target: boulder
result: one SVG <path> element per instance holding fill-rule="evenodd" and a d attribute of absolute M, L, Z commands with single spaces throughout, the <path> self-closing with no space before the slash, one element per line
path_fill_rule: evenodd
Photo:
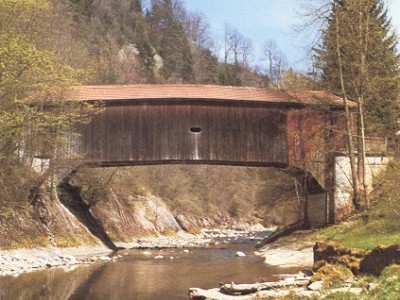
<path fill-rule="evenodd" d="M 346 248 L 334 242 L 317 242 L 313 248 L 314 254 L 314 271 L 318 270 L 322 267 L 328 264 L 337 264 L 345 266 L 352 271 L 354 275 L 363 274 L 379 276 L 386 267 L 392 264 L 400 264 L 400 245 L 394 245 L 387 247 L 378 247 L 369 252 L 364 250 Z"/>
<path fill-rule="evenodd" d="M 244 257 L 247 255 L 243 252 L 239 251 L 237 253 L 236 251 L 236 256 L 239 257 Z"/>
<path fill-rule="evenodd" d="M 394 245 L 387 247 L 378 247 L 373 250 L 369 253 L 361 260 L 360 265 L 360 272 L 364 274 L 369 274 L 379 276 L 386 267 L 393 264 L 400 264 L 400 245 Z"/>
<path fill-rule="evenodd" d="M 351 270 L 355 275 L 359 274 L 360 270 L 360 263 L 362 258 L 366 255 L 367 251 L 346 248 L 334 242 L 318 242 L 313 246 L 314 260 L 314 264 L 313 269 L 316 271 L 322 267 L 327 264 L 339 264 L 344 266 Z"/>
<path fill-rule="evenodd" d="M 308 289 L 314 291 L 318 291 L 322 290 L 324 285 L 323 281 L 316 281 L 314 282 L 313 282 L 307 286 Z"/>

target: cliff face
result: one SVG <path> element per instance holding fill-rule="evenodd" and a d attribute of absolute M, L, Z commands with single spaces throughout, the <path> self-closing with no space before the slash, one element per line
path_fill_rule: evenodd
<path fill-rule="evenodd" d="M 179 166 L 165 166 L 163 167 L 144 167 L 105 169 L 88 169 L 80 172 L 68 182 L 61 183 L 52 194 L 47 187 L 42 188 L 35 201 L 27 202 L 21 207 L 16 206 L 0 209 L 0 248 L 32 247 L 45 246 L 76 246 L 84 244 L 104 244 L 111 248 L 116 248 L 115 242 L 128 242 L 144 236 L 171 235 L 181 231 L 197 233 L 203 228 L 246 228 L 245 224 L 284 225 L 293 223 L 301 217 L 299 198 L 293 197 L 290 183 L 294 180 L 276 174 L 274 170 L 224 167 L 196 166 L 185 167 Z"/>
<path fill-rule="evenodd" d="M 83 244 L 94 244 L 98 242 L 78 220 L 62 205 L 55 193 L 51 193 L 46 189 L 42 189 L 38 195 L 34 203 L 25 203 L 19 206 L 2 207 L 0 217 L 0 249 L 21 248 L 25 247 L 27 248 L 45 246 L 58 246 L 62 247 L 75 246 Z"/>
<path fill-rule="evenodd" d="M 147 196 L 131 195 L 124 197 L 119 197 L 112 191 L 108 200 L 99 202 L 91 208 L 91 212 L 99 221 L 113 240 L 118 241 L 128 242 L 134 237 L 163 234 L 172 234 L 177 232 L 182 229 L 176 220 L 173 214 L 164 202 L 159 198 L 151 195 Z"/>

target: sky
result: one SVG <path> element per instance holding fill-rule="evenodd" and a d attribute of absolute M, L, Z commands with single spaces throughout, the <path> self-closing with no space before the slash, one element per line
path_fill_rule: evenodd
<path fill-rule="evenodd" d="M 286 56 L 291 67 L 301 71 L 307 71 L 309 64 L 309 49 L 315 39 L 315 33 L 309 32 L 299 33 L 296 29 L 300 25 L 302 20 L 301 15 L 303 11 L 303 4 L 310 0 L 185 0 L 186 5 L 189 10 L 202 13 L 206 18 L 211 27 L 210 29 L 212 36 L 220 46 L 222 45 L 225 23 L 238 29 L 242 34 L 248 37 L 252 40 L 255 51 L 254 63 L 261 66 L 265 63 L 262 58 L 262 49 L 265 41 L 273 39 Z M 400 33 L 400 0 L 386 0 L 395 30 Z"/>

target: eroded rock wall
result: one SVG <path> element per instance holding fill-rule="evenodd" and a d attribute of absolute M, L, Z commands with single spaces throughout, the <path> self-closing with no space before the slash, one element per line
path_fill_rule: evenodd
<path fill-rule="evenodd" d="M 99 243 L 87 230 L 60 202 L 55 192 L 50 192 L 48 187 L 43 187 L 38 194 L 33 202 L 26 202 L 17 206 L 11 206 L 7 209 L 3 207 L 0 217 L 0 249 L 22 248 L 26 248 L 42 246 L 57 246 L 61 247 L 74 246 L 78 246 L 84 244 L 94 244 Z"/>

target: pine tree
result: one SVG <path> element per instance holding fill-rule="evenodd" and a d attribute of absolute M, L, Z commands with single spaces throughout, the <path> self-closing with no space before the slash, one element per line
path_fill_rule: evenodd
<path fill-rule="evenodd" d="M 190 82 L 194 80 L 193 69 L 193 60 L 190 45 L 184 29 L 183 23 L 178 13 L 184 9 L 180 6 L 180 2 L 176 0 L 154 0 L 152 3 L 152 7 L 148 17 L 148 21 L 150 25 L 150 35 L 152 43 L 162 58 L 164 64 L 162 70 L 164 78 L 168 80 L 177 80 L 181 79 L 184 82 Z"/>
<path fill-rule="evenodd" d="M 383 0 L 335 0 L 326 28 L 323 32 L 322 46 L 317 51 L 322 82 L 328 89 L 341 94 L 341 89 L 338 68 L 336 45 L 336 15 L 340 20 L 339 28 L 341 44 L 340 50 L 342 55 L 344 83 L 349 97 L 357 101 L 363 95 L 365 106 L 366 129 L 369 134 L 383 133 L 388 134 L 393 134 L 397 121 L 397 99 L 399 95 L 399 77 L 400 73 L 399 62 L 399 57 L 396 50 L 397 42 L 397 37 L 393 31 L 388 13 Z M 360 61 L 364 50 L 366 52 L 364 64 Z"/>

